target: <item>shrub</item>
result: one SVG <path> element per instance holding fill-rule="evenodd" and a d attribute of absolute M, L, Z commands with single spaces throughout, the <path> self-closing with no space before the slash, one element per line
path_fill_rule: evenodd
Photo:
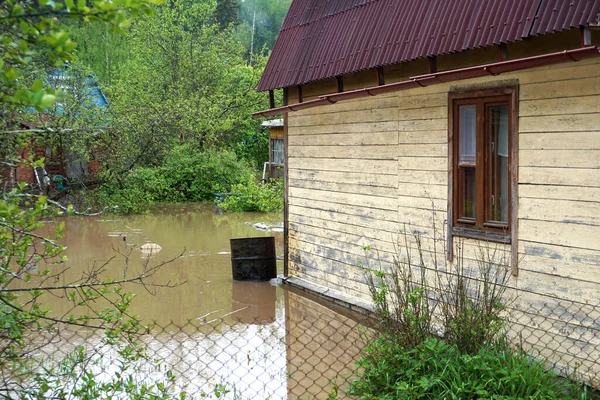
<path fill-rule="evenodd" d="M 352 382 L 349 393 L 361 399 L 520 399 L 558 399 L 579 398 L 578 386 L 545 370 L 543 362 L 532 360 L 524 354 L 515 352 L 502 342 L 481 347 L 477 353 L 472 355 L 460 351 L 456 345 L 452 345 L 438 338 L 430 337 L 414 347 L 408 349 L 393 336 L 382 335 L 368 345 L 365 356 L 358 362 L 358 366 L 363 368 L 364 372 L 360 379 Z"/>
<path fill-rule="evenodd" d="M 229 192 L 233 186 L 240 184 L 247 184 L 253 180 L 254 172 L 245 161 L 238 159 L 234 152 L 226 151 L 214 151 L 198 152 L 187 146 L 178 146 L 168 157 L 164 166 L 160 168 L 160 174 L 165 177 L 170 190 L 169 194 L 157 200 L 162 201 L 211 201 L 215 193 L 222 193 Z"/>
<path fill-rule="evenodd" d="M 442 335 L 450 344 L 458 346 L 461 351 L 474 354 L 483 346 L 493 341 L 501 331 L 504 321 L 503 314 L 506 309 L 503 296 L 508 288 L 503 284 L 508 280 L 510 272 L 504 253 L 495 248 L 478 247 L 476 267 L 468 269 L 462 253 L 462 248 L 458 244 L 454 263 L 440 262 L 435 258 L 428 264 L 426 260 L 426 251 L 422 249 L 421 239 L 417 234 L 412 237 L 405 236 L 404 243 L 395 256 L 392 269 L 388 271 L 366 269 L 367 279 L 381 329 L 397 337 L 398 341 L 409 347 L 417 345 L 433 335 Z"/>
<path fill-rule="evenodd" d="M 231 192 L 232 187 L 242 187 L 252 184 L 254 179 L 252 170 L 245 161 L 238 160 L 234 152 L 226 151 L 215 151 L 197 152 L 189 146 L 179 146 L 170 153 L 163 166 L 151 168 L 137 168 L 102 185 L 92 196 L 92 201 L 101 206 L 117 206 L 120 213 L 137 213 L 145 210 L 154 202 L 180 202 L 191 201 L 196 202 L 211 201 L 215 193 Z"/>
<path fill-rule="evenodd" d="M 128 214 L 146 211 L 153 201 L 152 195 L 141 188 L 135 178 L 128 177 L 124 180 L 124 184 L 121 190 L 118 186 L 111 184 L 105 184 L 96 190 L 89 192 L 88 202 L 92 204 L 96 207 L 103 206 L 116 207 L 114 212 Z"/>
<path fill-rule="evenodd" d="M 239 184 L 234 186 L 231 191 L 234 194 L 225 198 L 219 206 L 226 211 L 246 211 L 269 212 L 273 212 L 282 210 L 284 201 L 283 190 L 283 180 L 280 179 L 275 181 L 271 181 L 264 185 L 252 181 L 246 184 Z"/>
<path fill-rule="evenodd" d="M 467 267 L 461 241 L 457 243 L 453 264 L 436 258 L 435 242 L 444 239 L 434 238 L 434 248 L 429 259 L 421 245 L 420 235 L 404 235 L 404 243 L 395 256 L 391 270 L 366 269 L 367 278 L 379 323 L 380 333 L 365 348 L 364 355 L 357 363 L 362 375 L 350 385 L 349 393 L 363 399 L 512 399 L 517 398 L 542 399 L 589 398 L 579 385 L 546 370 L 544 361 L 534 359 L 509 345 L 503 330 L 507 287 L 506 283 L 510 272 L 505 252 L 493 245 L 482 245 L 477 249 L 475 265 Z"/>

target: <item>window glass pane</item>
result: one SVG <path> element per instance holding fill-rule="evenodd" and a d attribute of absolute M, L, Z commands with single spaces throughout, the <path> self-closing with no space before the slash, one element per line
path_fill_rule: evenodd
<path fill-rule="evenodd" d="M 459 110 L 459 164 L 475 164 L 476 146 L 476 105 L 460 105 Z"/>
<path fill-rule="evenodd" d="M 462 212 L 460 216 L 462 218 L 470 218 L 475 219 L 476 215 L 476 179 L 475 168 L 471 167 L 461 167 L 462 189 L 462 199 L 463 203 L 461 209 Z"/>
<path fill-rule="evenodd" d="M 278 164 L 283 164 L 284 162 L 284 146 L 283 139 L 272 139 L 271 143 L 272 145 L 272 162 Z"/>
<path fill-rule="evenodd" d="M 509 138 L 509 114 L 508 106 L 503 105 L 489 107 L 488 114 L 492 144 L 491 171 L 491 192 L 492 196 L 491 203 L 491 220 L 495 221 L 508 223 L 509 195 L 509 152 L 508 148 Z"/>

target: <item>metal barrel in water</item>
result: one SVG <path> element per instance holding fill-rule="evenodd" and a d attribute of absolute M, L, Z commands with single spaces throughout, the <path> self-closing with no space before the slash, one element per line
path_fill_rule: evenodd
<path fill-rule="evenodd" d="M 232 270 L 233 279 L 237 281 L 267 281 L 276 277 L 277 273 L 276 266 L 276 257 L 275 240 L 274 236 L 268 236 L 266 237 L 240 238 L 230 239 Z"/>

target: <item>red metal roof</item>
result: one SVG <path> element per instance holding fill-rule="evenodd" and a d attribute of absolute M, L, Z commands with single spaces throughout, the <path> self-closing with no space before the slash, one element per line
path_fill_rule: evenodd
<path fill-rule="evenodd" d="M 521 40 L 527 37 L 575 28 L 597 22 L 600 11 L 600 0 L 293 0 L 258 87 L 262 91 L 296 85 L 370 68 L 418 59 L 429 56 L 448 54 L 465 50 Z"/>

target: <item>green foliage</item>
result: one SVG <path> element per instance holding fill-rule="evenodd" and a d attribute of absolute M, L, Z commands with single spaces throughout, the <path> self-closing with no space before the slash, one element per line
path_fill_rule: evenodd
<path fill-rule="evenodd" d="M 72 22 L 69 21 L 66 26 L 70 36 L 76 39 L 78 44 L 75 50 L 75 56 L 77 61 L 93 72 L 105 89 L 109 89 L 115 76 L 116 69 L 125 63 L 129 56 L 131 50 L 129 44 L 127 36 L 111 30 L 109 25 L 101 22 L 91 23 L 82 23 L 78 21 Z"/>
<path fill-rule="evenodd" d="M 155 170 L 149 168 L 135 171 L 122 178 L 121 183 L 124 186 L 120 187 L 114 184 L 104 184 L 95 191 L 88 193 L 88 201 L 96 206 L 104 206 L 115 207 L 115 212 L 125 214 L 141 213 L 147 211 L 149 206 L 155 201 L 152 190 L 160 191 L 159 187 L 164 183 L 157 175 Z"/>
<path fill-rule="evenodd" d="M 117 344 L 111 348 L 103 349 L 114 353 L 113 360 L 108 361 L 106 356 L 102 354 L 92 357 L 82 346 L 78 346 L 75 350 L 62 360 L 58 362 L 46 362 L 33 376 L 28 395 L 22 398 L 78 398 L 82 399 L 121 398 L 144 400 L 165 400 L 173 398 L 172 389 L 175 382 L 175 377 L 171 371 L 167 371 L 164 381 L 154 382 L 147 382 L 140 378 L 135 369 L 139 361 L 146 358 L 136 344 Z M 109 378 L 101 378 L 95 371 L 100 371 L 106 368 L 108 363 L 117 366 L 116 371 L 112 372 Z M 185 398 L 183 393 L 180 398 Z"/>
<path fill-rule="evenodd" d="M 270 51 L 273 47 L 276 39 L 282 26 L 283 21 L 291 4 L 291 0 L 244 0 L 241 4 L 239 14 L 241 22 L 236 28 L 236 33 L 249 54 L 252 46 L 252 54 L 260 53 L 265 50 Z"/>
<path fill-rule="evenodd" d="M 231 185 L 244 179 L 224 181 L 219 175 L 213 185 L 190 178 L 191 174 L 205 173 L 197 166 L 208 162 L 186 159 L 197 165 L 182 165 L 173 160 L 174 154 L 182 143 L 202 153 L 216 149 L 231 150 L 257 170 L 268 158 L 268 136 L 259 121 L 251 117 L 252 112 L 268 107 L 267 95 L 255 92 L 255 88 L 266 62 L 266 56 L 255 56 L 249 63 L 243 46 L 229 27 L 222 28 L 216 23 L 217 1 L 168 0 L 164 5 L 148 6 L 156 1 L 133 0 L 124 7 L 121 1 L 110 2 L 116 6 L 90 16 L 90 23 L 69 19 L 59 11 L 60 31 L 67 37 L 72 37 L 84 44 L 68 52 L 69 72 L 57 85 L 46 85 L 45 93 L 54 93 L 60 100 L 61 112 L 44 108 L 46 115 L 18 112 L 13 127 L 25 116 L 30 117 L 36 128 L 49 128 L 43 146 L 51 148 L 54 154 L 62 154 L 82 161 L 95 160 L 104 172 L 96 179 L 103 183 L 102 191 L 95 196 L 99 203 L 120 205 L 123 212 L 138 212 L 154 201 L 178 201 L 211 200 L 213 193 L 230 191 Z M 87 106 L 81 88 L 90 71 L 94 71 L 104 85 L 103 90 L 111 104 L 107 110 Z M 53 64 L 35 69 L 31 63 L 27 68 L 28 86 L 38 90 Z M 126 16 L 152 11 L 155 17 L 120 21 L 117 15 Z M 2 148 L 18 149 L 13 136 L 3 136 Z M 26 99 L 29 104 L 37 105 L 43 99 L 37 95 L 36 100 Z M 116 35 L 127 25 L 131 29 L 124 35 Z M 15 164 L 12 159 L 4 158 L 8 162 Z"/>
<path fill-rule="evenodd" d="M 43 195 L 37 199 L 20 196 L 23 185 L 19 188 L 7 193 L 0 200 L 0 338 L 1 342 L 0 363 L 0 370 L 20 361 L 23 353 L 23 347 L 27 345 L 26 336 L 27 332 L 39 326 L 38 320 L 46 316 L 47 311 L 39 305 L 38 298 L 43 294 L 38 291 L 30 291 L 27 300 L 10 291 L 5 290 L 13 282 L 20 280 L 29 281 L 31 278 L 30 271 L 33 265 L 43 261 L 52 262 L 60 262 L 60 255 L 63 249 L 54 239 L 62 235 L 63 226 L 59 225 L 55 232 L 55 238 L 46 238 L 40 242 L 32 232 L 42 227 L 41 219 L 50 215 L 50 210 Z M 32 252 L 28 250 L 38 245 L 38 251 Z"/>
<path fill-rule="evenodd" d="M 253 172 L 244 161 L 238 160 L 234 152 L 226 151 L 214 151 L 196 152 L 188 146 L 182 146 L 175 149 L 166 161 L 163 170 L 170 189 L 169 196 L 157 199 L 161 201 L 211 201 L 216 193 L 228 192 L 237 184 L 245 184 L 253 179 Z"/>
<path fill-rule="evenodd" d="M 191 2 L 181 0 L 168 0 L 165 5 L 156 8 L 156 17 L 141 21 L 133 26 L 128 37 L 130 54 L 126 62 L 119 67 L 110 89 L 110 97 L 113 119 L 111 123 L 113 143 L 121 151 L 108 157 L 107 165 L 117 173 L 140 167 L 160 166 L 173 147 L 185 142 L 199 151 L 215 148 L 235 150 L 237 145 L 256 132 L 260 132 L 260 122 L 251 116 L 252 112 L 268 106 L 267 95 L 255 92 L 255 88 L 266 61 L 266 57 L 256 57 L 251 66 L 244 58 L 244 49 L 229 29 L 222 30 L 214 21 L 215 1 Z"/>
<path fill-rule="evenodd" d="M 151 204 L 155 202 L 199 202 L 212 201 L 215 194 L 230 192 L 234 186 L 244 187 L 253 183 L 253 171 L 245 161 L 238 159 L 234 152 L 226 151 L 214 151 L 196 152 L 188 145 L 182 145 L 174 148 L 167 156 L 163 166 L 152 168 L 138 168 L 125 175 L 119 184 L 103 185 L 94 195 L 97 202 L 102 205 L 117 205 L 121 213 L 133 213 L 143 211 Z"/>
<path fill-rule="evenodd" d="M 578 386 L 547 371 L 543 362 L 530 359 L 526 354 L 516 352 L 503 343 L 491 344 L 481 347 L 477 353 L 473 354 L 464 353 L 456 346 L 439 339 L 431 337 L 413 347 L 407 347 L 397 341 L 395 336 L 383 335 L 370 343 L 358 364 L 364 371 L 362 377 L 352 383 L 349 393 L 361 399 L 508 399 L 567 399 L 586 398 L 584 394 L 580 394 Z"/>
<path fill-rule="evenodd" d="M 45 196 L 34 196 L 24 183 L 9 191 L 6 182 L 0 182 L 0 324 L 0 385 L 3 397 L 24 399 L 57 398 L 109 398 L 166 399 L 173 383 L 173 376 L 169 371 L 164 382 L 140 382 L 135 379 L 135 363 L 146 358 L 136 339 L 138 334 L 145 331 L 138 318 L 127 311 L 134 296 L 121 290 L 122 283 L 142 283 L 156 272 L 158 268 L 146 267 L 142 275 L 131 276 L 125 271 L 118 280 L 103 279 L 104 266 L 92 266 L 81 278 L 66 282 L 60 264 L 64 259 L 63 248 L 56 240 L 62 236 L 63 225 L 59 223 L 52 238 L 40 235 L 44 220 L 61 214 L 60 208 L 50 206 Z M 76 93 L 62 93 L 45 81 L 49 70 L 73 59 L 75 45 L 64 28 L 64 20 L 83 21 L 101 21 L 112 31 L 122 32 L 131 24 L 131 17 L 153 14 L 152 6 L 160 0 L 58 0 L 7 0 L 0 2 L 0 94 L 2 128 L 11 127 L 11 123 L 22 124 L 26 118 L 40 126 L 47 119 L 39 114 L 51 108 L 59 96 L 66 101 L 69 96 L 78 109 L 63 107 L 65 119 L 79 123 L 83 118 L 82 111 L 86 108 Z M 90 354 L 80 347 L 63 360 L 45 359 L 39 355 L 40 350 L 59 338 L 65 327 L 82 327 L 105 334 Z M 33 144 L 31 134 L 23 135 L 12 132 L 3 137 L 1 166 L 17 167 L 22 162 L 30 167 L 42 165 L 44 160 L 20 160 L 17 151 Z M 102 362 L 92 354 L 111 353 L 120 367 L 112 378 L 103 380 L 92 366 Z M 56 315 L 43 306 L 43 300 L 50 295 L 55 296 L 60 291 L 68 302 L 66 308 Z M 90 143 L 86 137 L 77 147 L 82 148 Z M 61 207 L 71 213 L 72 207 Z M 76 89 L 71 82 L 68 88 Z"/>
<path fill-rule="evenodd" d="M 461 242 L 457 243 L 453 264 L 424 257 L 429 252 L 423 249 L 420 236 L 405 234 L 403 246 L 398 249 L 392 270 L 367 269 L 367 278 L 376 310 L 380 331 L 365 349 L 364 354 L 357 364 L 361 372 L 359 378 L 352 383 L 348 393 L 362 399 L 563 399 L 588 398 L 587 392 L 578 385 L 547 371 L 544 360 L 536 360 L 510 346 L 503 330 L 506 304 L 510 299 L 505 298 L 509 267 L 504 252 L 491 245 L 478 248 L 476 267 L 467 268 L 463 255 Z M 434 224 L 434 240 L 444 240 L 437 237 Z"/>
<path fill-rule="evenodd" d="M 10 103 L 25 106 L 35 106 L 39 111 L 49 107 L 55 102 L 57 92 L 47 87 L 41 79 L 25 79 L 37 62 L 58 66 L 71 59 L 76 45 L 65 31 L 61 22 L 65 19 L 92 21 L 105 21 L 112 30 L 123 31 L 131 22 L 131 17 L 152 14 L 151 4 L 156 4 L 159 0 L 100 0 L 91 2 L 67 0 L 61 1 L 39 0 L 7 0 L 0 3 L 0 79 L 0 104 Z"/>
<path fill-rule="evenodd" d="M 104 266 L 91 267 L 87 274 L 72 282 L 64 282 L 64 271 L 61 267 L 64 249 L 56 240 L 62 237 L 64 224 L 58 224 L 51 238 L 37 234 L 44 226 L 42 220 L 61 215 L 60 211 L 49 204 L 44 196 L 32 196 L 23 191 L 28 188 L 24 184 L 9 192 L 4 192 L 0 201 L 0 369 L 2 373 L 0 384 L 6 397 L 27 399 L 44 398 L 109 398 L 118 394 L 126 394 L 127 398 L 166 399 L 175 379 L 169 371 L 164 381 L 147 382 L 137 380 L 135 372 L 138 362 L 152 363 L 144 354 L 144 348 L 137 343 L 137 335 L 146 330 L 137 317 L 128 313 L 128 309 L 135 296 L 122 290 L 121 283 L 135 282 L 151 277 L 158 268 L 147 267 L 141 276 L 129 276 L 126 272 L 117 280 L 101 279 Z M 102 333 L 91 353 L 80 347 L 63 359 L 42 358 L 35 353 L 59 339 L 66 327 L 82 327 Z M 58 291 L 64 294 L 66 308 L 57 316 L 43 305 L 46 297 L 55 296 Z M 120 368 L 109 380 L 100 377 L 96 374 L 106 362 L 102 360 L 102 354 L 109 355 Z M 98 306 L 99 302 L 107 306 Z"/>
<path fill-rule="evenodd" d="M 264 163 L 269 160 L 269 133 L 267 129 L 262 129 L 256 130 L 251 126 L 245 126 L 240 129 L 238 134 L 239 140 L 236 145 L 235 151 L 239 158 L 245 160 L 256 170 L 262 170 Z"/>
<path fill-rule="evenodd" d="M 404 246 L 399 248 L 392 269 L 386 272 L 366 268 L 367 279 L 381 329 L 395 336 L 408 347 L 418 345 L 433 335 L 443 336 L 450 344 L 458 346 L 459 350 L 471 354 L 477 353 L 481 347 L 493 342 L 501 335 L 504 322 L 505 303 L 510 299 L 503 298 L 508 288 L 504 284 L 508 279 L 510 272 L 505 253 L 494 247 L 479 247 L 477 255 L 477 268 L 466 268 L 461 246 L 457 246 L 454 262 L 441 264 L 435 259 L 431 263 L 426 262 L 419 235 L 409 238 L 405 236 Z M 407 243 L 412 242 L 417 246 L 416 254 Z"/>
<path fill-rule="evenodd" d="M 232 195 L 224 198 L 219 207 L 227 211 L 246 211 L 269 212 L 282 211 L 284 202 L 283 187 L 283 179 L 268 182 L 264 185 L 260 184 L 253 180 L 244 184 L 238 184 L 233 186 L 231 190 Z"/>
<path fill-rule="evenodd" d="M 236 0 L 217 0 L 217 4 L 215 9 L 214 14 L 216 21 L 221 29 L 225 29 L 230 26 L 239 24 L 238 13 L 240 6 Z"/>

